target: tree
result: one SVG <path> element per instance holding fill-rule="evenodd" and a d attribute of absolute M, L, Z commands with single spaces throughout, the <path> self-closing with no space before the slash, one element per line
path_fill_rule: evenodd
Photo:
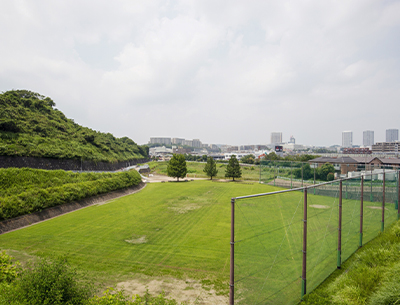
<path fill-rule="evenodd" d="M 229 160 L 226 170 L 225 175 L 226 178 L 232 177 L 234 182 L 235 177 L 236 178 L 240 178 L 242 174 L 240 167 L 239 162 L 235 155 L 232 155 L 230 159 Z"/>
<path fill-rule="evenodd" d="M 245 155 L 245 156 L 241 158 L 241 163 L 252 164 L 254 164 L 255 160 L 255 156 L 251 154 L 247 155 Z"/>
<path fill-rule="evenodd" d="M 216 167 L 216 163 L 212 157 L 208 157 L 207 159 L 207 163 L 206 163 L 204 168 L 203 170 L 206 174 L 207 176 L 211 178 L 211 179 L 217 175 L 218 171 Z"/>
<path fill-rule="evenodd" d="M 167 172 L 168 176 L 172 177 L 177 178 L 177 181 L 179 181 L 179 178 L 183 178 L 186 176 L 187 172 L 187 167 L 184 155 L 180 154 L 174 154 L 170 161 L 169 162 L 167 168 Z"/>
<path fill-rule="evenodd" d="M 325 163 L 320 167 L 318 171 L 320 179 L 326 181 L 328 180 L 328 174 L 330 173 L 334 173 L 335 171 L 334 167 L 333 165 L 329 163 Z"/>

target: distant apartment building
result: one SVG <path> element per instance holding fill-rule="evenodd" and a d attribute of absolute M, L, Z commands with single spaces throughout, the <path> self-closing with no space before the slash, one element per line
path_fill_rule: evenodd
<path fill-rule="evenodd" d="M 179 145 L 183 145 L 183 143 L 185 140 L 186 139 L 180 138 L 172 138 L 172 144 Z"/>
<path fill-rule="evenodd" d="M 293 134 L 290 138 L 290 139 L 289 143 L 294 144 L 295 144 L 295 137 L 294 139 Z"/>
<path fill-rule="evenodd" d="M 400 142 L 379 142 L 373 145 L 372 146 L 372 152 L 375 153 L 398 153 L 399 151 Z"/>
<path fill-rule="evenodd" d="M 368 131 L 363 131 L 363 146 L 371 146 L 375 144 L 374 141 L 374 131 L 366 130 Z"/>
<path fill-rule="evenodd" d="M 282 132 L 272 132 L 271 135 L 271 142 L 270 142 L 271 144 L 278 143 L 282 143 Z"/>
<path fill-rule="evenodd" d="M 351 131 L 345 131 L 343 132 L 342 133 L 342 147 L 352 147 L 353 145 L 353 132 Z"/>
<path fill-rule="evenodd" d="M 398 137 L 399 130 L 397 129 L 387 129 L 386 132 L 386 142 L 394 142 L 399 140 L 399 135 Z"/>
<path fill-rule="evenodd" d="M 161 137 L 151 137 L 150 140 L 150 144 L 160 144 L 171 145 L 171 138 Z"/>
<path fill-rule="evenodd" d="M 198 139 L 193 139 L 192 142 L 192 147 L 197 148 L 201 148 L 202 146 L 202 142 Z"/>

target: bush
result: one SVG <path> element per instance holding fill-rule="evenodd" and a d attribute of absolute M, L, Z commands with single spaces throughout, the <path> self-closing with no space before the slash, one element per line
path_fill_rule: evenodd
<path fill-rule="evenodd" d="M 84 304 L 86 300 L 93 296 L 94 292 L 93 288 L 90 284 L 86 285 L 80 280 L 82 280 L 78 274 L 76 269 L 69 266 L 65 258 L 60 258 L 53 261 L 46 259 L 40 259 L 37 263 L 29 265 L 21 274 L 16 283 L 17 287 L 16 291 L 21 299 L 26 300 L 28 304 Z"/>
<path fill-rule="evenodd" d="M 125 188 L 132 186 L 137 185 L 141 182 L 141 178 L 137 171 L 124 172 L 109 174 L 99 174 L 94 181 L 92 175 L 87 176 L 90 181 L 85 181 L 86 177 L 85 174 L 70 174 L 77 176 L 71 180 L 69 176 L 65 177 L 66 184 L 54 186 L 49 186 L 50 184 L 39 183 L 38 187 L 35 183 L 25 185 L 24 190 L 18 194 L 0 197 L 0 220 L 13 218 L 18 216 L 40 211 L 46 208 L 78 200 L 103 193 Z M 41 170 L 41 175 L 45 176 L 42 172 L 48 173 L 50 177 L 53 175 L 52 171 L 45 171 Z M 8 186 L 13 189 L 14 184 Z M 8 180 L 6 175 L 3 180 Z M 2 192 L 9 194 L 7 190 Z M 9 173 L 15 173 L 15 170 Z M 47 180 L 51 180 L 46 177 Z"/>
<path fill-rule="evenodd" d="M 9 283 L 13 281 L 17 276 L 18 272 L 19 262 L 17 262 L 13 263 L 13 257 L 7 255 L 5 251 L 1 251 L 3 252 L 0 252 L 0 283 L 5 282 Z"/>
<path fill-rule="evenodd" d="M 327 176 L 327 181 L 333 181 L 334 179 L 334 174 L 333 173 L 329 173 Z"/>

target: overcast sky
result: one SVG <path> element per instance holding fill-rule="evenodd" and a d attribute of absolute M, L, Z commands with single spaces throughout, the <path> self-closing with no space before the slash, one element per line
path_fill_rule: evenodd
<path fill-rule="evenodd" d="M 107 1 L 1 0 L 0 6 L 0 91 L 27 89 L 52 98 L 58 109 L 81 125 L 120 137 L 127 136 L 140 144 L 148 143 L 150 137 L 177 137 L 189 139 L 198 138 L 204 143 L 236 144 L 266 144 L 270 142 L 270 132 L 281 131 L 286 142 L 292 134 L 296 139 L 296 143 L 318 146 L 340 144 L 342 131 L 353 130 L 353 144 L 362 144 L 362 130 L 375 130 L 375 141 L 385 141 L 385 129 L 400 127 L 400 1 L 373 0 L 323 1 L 319 0 L 229 1 L 204 0 L 160 1 Z"/>

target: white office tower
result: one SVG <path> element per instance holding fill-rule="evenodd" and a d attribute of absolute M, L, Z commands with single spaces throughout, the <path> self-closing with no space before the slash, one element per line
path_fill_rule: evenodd
<path fill-rule="evenodd" d="M 363 131 L 363 145 L 364 147 L 369 146 L 371 146 L 375 144 L 374 141 L 374 131 L 366 130 L 368 131 Z"/>
<path fill-rule="evenodd" d="M 271 135 L 271 142 L 270 142 L 271 144 L 282 143 L 282 132 L 272 132 Z"/>
<path fill-rule="evenodd" d="M 399 130 L 397 129 L 387 129 L 386 132 L 386 142 L 393 142 L 398 141 L 399 138 L 398 135 Z"/>
<path fill-rule="evenodd" d="M 351 131 L 345 131 L 343 132 L 342 133 L 342 147 L 351 148 L 353 145 L 353 132 Z"/>

